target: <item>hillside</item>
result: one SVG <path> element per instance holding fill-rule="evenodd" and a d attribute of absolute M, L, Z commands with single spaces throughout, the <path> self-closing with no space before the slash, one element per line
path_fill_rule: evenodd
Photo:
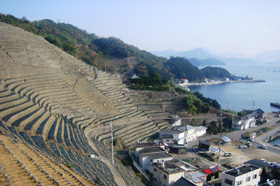
<path fill-rule="evenodd" d="M 48 185 L 65 185 L 73 183 L 84 185 L 96 184 L 101 185 L 142 185 L 133 172 L 125 167 L 116 159 L 114 166 L 110 162 L 110 153 L 102 142 L 98 141 L 95 136 L 89 136 L 88 132 L 99 126 L 103 126 L 105 131 L 109 121 L 119 122 L 139 118 L 133 124 L 136 128 L 144 123 L 138 120 L 147 120 L 146 124 L 156 132 L 158 129 L 153 122 L 146 114 L 136 108 L 127 96 L 122 98 L 120 91 L 127 90 L 118 77 L 111 76 L 99 71 L 50 44 L 41 37 L 32 34 L 15 27 L 0 22 L 0 81 L 0 136 L 6 155 L 1 157 L 2 172 L 8 175 L 4 180 L 15 185 L 22 185 L 21 183 L 37 185 L 41 184 Z M 141 131 L 141 135 L 137 135 L 123 144 L 129 145 L 135 140 L 139 140 L 151 134 Z M 90 154 L 94 154 L 96 158 L 89 158 Z M 15 158 L 7 163 L 9 157 Z M 67 172 L 72 172 L 70 176 L 66 176 Z M 43 157 L 35 157 L 35 153 Z M 110 86 L 118 87 L 113 90 Z M 112 92 L 105 92 L 108 88 Z M 27 144 L 26 148 L 20 144 Z M 22 151 L 26 156 L 21 156 Z"/>
<path fill-rule="evenodd" d="M 188 115 L 186 111 L 186 96 L 173 91 L 160 92 L 152 91 L 137 91 L 128 89 L 119 75 L 112 75 L 102 71 L 78 59 L 45 40 L 44 38 L 5 23 L 0 22 L 0 139 L 4 155 L 0 160 L 2 167 L 0 171 L 7 175 L 2 182 L 21 186 L 20 180 L 29 185 L 95 185 L 124 186 L 143 185 L 130 168 L 126 167 L 116 158 L 114 164 L 111 163 L 111 137 L 110 124 L 112 124 L 114 140 L 118 140 L 118 148 L 127 149 L 131 148 L 135 142 L 147 140 L 161 130 L 169 127 L 173 116 L 177 114 Z M 181 58 L 172 58 L 167 65 L 172 70 L 178 69 L 172 63 L 187 65 L 195 70 L 199 70 L 185 59 Z M 209 105 L 203 103 L 197 98 L 193 96 L 190 98 L 196 100 L 197 106 L 203 108 L 204 111 L 209 110 Z M 7 159 L 12 159 L 8 163 Z"/>
<path fill-rule="evenodd" d="M 156 56 L 146 51 L 140 50 L 136 47 L 125 43 L 121 40 L 113 37 L 105 38 L 99 37 L 94 34 L 90 34 L 72 25 L 63 23 L 56 23 L 48 19 L 31 22 L 25 18 L 19 19 L 13 16 L 0 14 L 0 21 L 17 26 L 35 34 L 39 35 L 45 38 L 46 40 L 60 48 L 66 52 L 82 60 L 88 64 L 94 66 L 100 70 L 106 70 L 107 72 L 120 74 L 124 81 L 135 73 L 138 75 L 150 76 L 154 72 L 160 73 L 161 77 L 170 81 L 173 78 L 189 78 L 186 76 L 182 76 L 182 73 L 178 73 L 176 69 L 172 68 L 168 65 L 171 61 L 165 58 Z M 201 72 L 198 70 L 193 71 L 194 67 L 190 67 L 188 59 L 185 62 L 177 64 L 177 68 L 184 72 L 184 74 L 192 74 L 191 81 L 199 81 L 201 78 Z M 196 53 L 201 53 L 201 51 L 196 51 Z"/>

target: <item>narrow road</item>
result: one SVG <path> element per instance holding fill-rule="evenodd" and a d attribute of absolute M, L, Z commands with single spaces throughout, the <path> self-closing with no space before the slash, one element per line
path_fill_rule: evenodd
<path fill-rule="evenodd" d="M 98 149 L 95 146 L 91 139 L 93 137 L 92 132 L 93 134 L 93 130 L 88 132 L 86 133 L 88 134 L 85 134 L 89 144 L 98 155 L 99 158 L 103 160 L 104 163 L 108 166 L 114 177 L 114 181 L 115 181 L 117 185 L 121 186 L 125 186 L 126 184 L 121 175 L 114 167 L 114 165 L 112 165 L 111 161 L 104 157 L 100 154 Z"/>

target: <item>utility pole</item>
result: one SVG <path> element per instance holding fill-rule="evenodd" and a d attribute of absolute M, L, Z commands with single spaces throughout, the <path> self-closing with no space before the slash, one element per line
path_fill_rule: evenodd
<path fill-rule="evenodd" d="M 112 155 L 112 163 L 114 166 L 114 151 L 113 138 L 113 129 L 112 122 L 110 122 L 111 128 L 111 141 Z"/>

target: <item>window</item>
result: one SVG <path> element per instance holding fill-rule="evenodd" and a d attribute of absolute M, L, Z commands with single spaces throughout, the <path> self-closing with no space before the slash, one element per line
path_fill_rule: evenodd
<path fill-rule="evenodd" d="M 167 179 L 167 177 L 164 173 L 163 177 L 166 181 Z"/>
<path fill-rule="evenodd" d="M 256 179 L 257 178 L 257 174 L 254 174 L 253 177 L 253 179 Z"/>
<path fill-rule="evenodd" d="M 233 181 L 228 179 L 225 179 L 225 183 L 228 183 L 226 184 L 232 185 L 233 183 Z"/>
<path fill-rule="evenodd" d="M 237 180 L 236 185 L 241 185 L 242 183 L 242 181 L 238 181 Z"/>
<path fill-rule="evenodd" d="M 246 180 L 248 183 L 250 181 L 251 177 L 247 177 Z"/>
<path fill-rule="evenodd" d="M 158 169 L 154 168 L 154 172 L 157 172 L 157 170 Z"/>
<path fill-rule="evenodd" d="M 154 181 L 158 181 L 157 180 L 154 176 Z"/>

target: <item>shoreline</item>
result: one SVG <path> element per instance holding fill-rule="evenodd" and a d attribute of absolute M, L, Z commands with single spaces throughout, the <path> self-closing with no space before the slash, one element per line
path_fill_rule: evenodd
<path fill-rule="evenodd" d="M 255 80 L 237 80 L 221 81 L 220 80 L 214 81 L 214 80 L 210 82 L 194 83 L 189 83 L 181 84 L 180 86 L 184 87 L 195 86 L 211 85 L 216 85 L 228 83 L 254 83 L 265 82 L 265 80 L 257 79 Z"/>

